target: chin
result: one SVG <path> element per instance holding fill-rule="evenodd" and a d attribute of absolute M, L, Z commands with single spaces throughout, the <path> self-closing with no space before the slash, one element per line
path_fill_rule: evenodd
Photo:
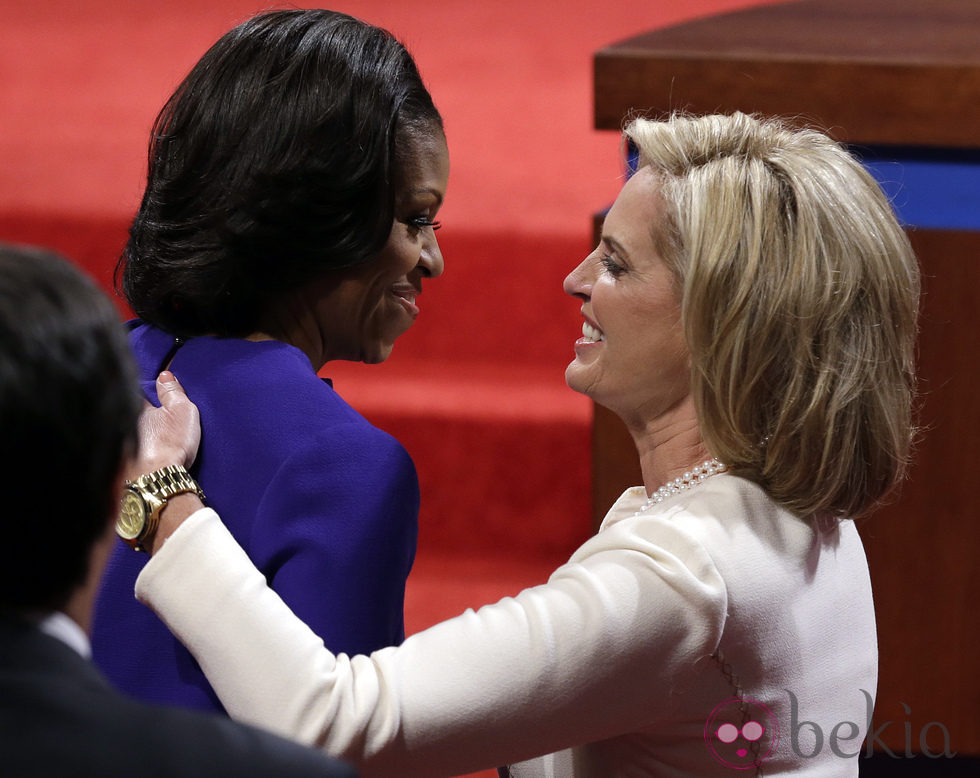
<path fill-rule="evenodd" d="M 565 380 L 568 387 L 575 392 L 591 397 L 590 386 L 582 377 L 580 373 L 580 368 L 577 367 L 576 362 L 572 361 L 565 370 Z"/>
<path fill-rule="evenodd" d="M 591 399 L 594 403 L 603 407 L 622 419 L 622 402 L 618 393 L 610 391 L 609 381 L 601 382 L 595 372 L 573 361 L 565 370 L 565 382 L 570 389 Z"/>
<path fill-rule="evenodd" d="M 385 344 L 370 352 L 366 352 L 360 361 L 366 364 L 379 364 L 385 362 L 391 354 L 393 350 L 393 344 Z"/>

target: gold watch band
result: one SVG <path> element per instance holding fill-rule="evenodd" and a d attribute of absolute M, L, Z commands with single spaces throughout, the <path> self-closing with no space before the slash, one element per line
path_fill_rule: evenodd
<path fill-rule="evenodd" d="M 171 465 L 141 476 L 134 481 L 127 481 L 125 485 L 130 497 L 124 497 L 120 518 L 117 522 L 117 533 L 136 551 L 147 551 L 156 532 L 160 514 L 169 499 L 184 493 L 195 493 L 201 501 L 205 501 L 204 493 L 182 465 Z M 143 514 L 142 527 L 134 528 L 132 519 L 123 518 L 133 499 L 144 507 L 131 509 L 128 516 Z M 134 530 L 139 533 L 134 535 Z"/>
<path fill-rule="evenodd" d="M 163 503 L 153 513 L 153 517 L 157 518 L 167 500 L 179 494 L 190 492 L 195 492 L 203 502 L 205 498 L 202 490 L 182 465 L 171 465 L 141 476 L 133 483 L 138 489 L 144 490 Z"/>

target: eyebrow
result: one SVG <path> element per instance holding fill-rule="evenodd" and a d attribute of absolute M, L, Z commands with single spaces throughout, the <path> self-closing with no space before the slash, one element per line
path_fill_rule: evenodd
<path fill-rule="evenodd" d="M 426 187 L 420 187 L 403 193 L 399 199 L 404 199 L 420 195 L 432 195 L 437 201 L 441 205 L 444 199 L 443 194 L 434 188 Z"/>
<path fill-rule="evenodd" d="M 615 252 L 620 255 L 625 259 L 629 259 L 630 255 L 618 241 L 614 238 L 605 234 L 601 234 L 601 242 L 606 244 Z"/>

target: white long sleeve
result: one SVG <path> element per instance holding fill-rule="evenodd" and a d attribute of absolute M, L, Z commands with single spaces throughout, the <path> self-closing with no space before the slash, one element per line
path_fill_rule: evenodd
<path fill-rule="evenodd" d="M 180 528 L 148 564 L 137 582 L 137 597 L 152 607 L 195 655 L 230 714 L 351 760 L 367 775 L 438 776 L 473 771 L 597 741 L 609 743 L 573 769 L 575 775 L 613 775 L 608 765 L 647 762 L 648 774 L 708 774 L 711 765 L 699 729 L 713 706 L 731 692 L 732 674 L 723 672 L 721 654 L 731 607 L 728 584 L 703 542 L 722 531 L 742 555 L 748 579 L 774 560 L 773 578 L 798 578 L 814 535 L 804 524 L 775 532 L 781 555 L 771 561 L 774 539 L 753 543 L 757 524 L 785 518 L 766 501 L 764 517 L 744 523 L 744 505 L 734 504 L 738 519 L 720 523 L 711 518 L 738 479 L 718 476 L 719 490 L 703 486 L 705 505 L 681 501 L 645 515 L 635 515 L 638 495 L 627 493 L 612 510 L 602 529 L 543 585 L 442 623 L 409 638 L 402 646 L 352 658 L 333 655 L 278 599 L 211 510 L 199 511 Z M 739 683 L 758 696 L 777 692 L 735 649 L 723 661 L 739 660 Z M 649 745 L 665 735 L 670 743 L 702 741 L 703 754 L 651 753 Z M 764 579 L 759 582 L 764 597 L 778 602 L 800 592 L 772 591 Z M 623 737 L 651 740 L 632 755 L 623 751 Z M 777 666 L 775 684 L 792 683 L 793 673 Z M 788 629 L 772 622 L 756 629 L 780 632 Z"/>

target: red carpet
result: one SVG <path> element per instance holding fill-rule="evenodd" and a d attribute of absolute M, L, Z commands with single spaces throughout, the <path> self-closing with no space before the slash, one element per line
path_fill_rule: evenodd
<path fill-rule="evenodd" d="M 591 405 L 565 388 L 562 376 L 580 327 L 577 304 L 561 292 L 562 277 L 590 250 L 590 214 L 611 201 L 619 187 L 618 137 L 592 131 L 591 54 L 603 45 L 642 31 L 697 16 L 757 4 L 762 0 L 691 0 L 609 3 L 598 0 L 483 2 L 360 0 L 331 6 L 389 28 L 411 48 L 445 118 L 452 160 L 448 199 L 439 220 L 447 273 L 427 286 L 420 300 L 422 316 L 385 366 L 331 365 L 324 372 L 351 403 L 405 444 L 417 463 L 422 486 L 421 551 L 410 585 L 406 614 L 412 631 L 544 579 L 589 532 Z M 46 244 L 71 256 L 107 286 L 141 190 L 148 130 L 159 107 L 193 63 L 223 31 L 265 5 L 253 0 L 172 0 L 167 3 L 100 0 L 49 0 L 43 3 L 6 1 L 0 9 L 0 240 Z"/>

